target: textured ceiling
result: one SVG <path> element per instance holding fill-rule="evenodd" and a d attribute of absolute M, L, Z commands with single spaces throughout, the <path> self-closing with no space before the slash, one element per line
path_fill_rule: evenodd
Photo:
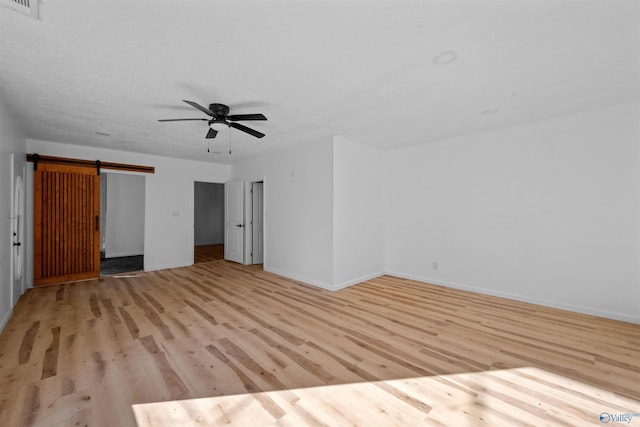
<path fill-rule="evenodd" d="M 228 163 L 242 157 L 306 142 L 329 140 L 339 134 L 372 146 L 387 148 L 416 144 L 640 99 L 640 2 L 636 1 L 247 1 L 73 1 L 41 0 L 39 21 L 0 6 L 0 97 L 21 122 L 29 138 Z M 226 153 L 231 143 L 233 156 L 207 154 L 206 122 L 158 123 L 160 119 L 205 116 L 182 102 L 183 98 L 205 105 L 215 102 L 229 104 L 233 114 L 261 112 L 270 119 L 266 122 L 244 122 L 267 135 L 261 141 L 235 130 L 219 134 L 210 149 Z M 447 65 L 436 65 L 433 58 L 445 51 L 455 51 L 458 59 Z M 496 108 L 496 114 L 481 113 Z"/>

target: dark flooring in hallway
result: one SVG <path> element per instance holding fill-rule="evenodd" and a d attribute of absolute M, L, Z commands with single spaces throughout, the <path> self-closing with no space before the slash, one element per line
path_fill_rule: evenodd
<path fill-rule="evenodd" d="M 117 257 L 101 259 L 101 267 L 100 275 L 103 276 L 133 272 L 143 270 L 144 262 L 144 255 L 139 255 L 137 256 Z"/>

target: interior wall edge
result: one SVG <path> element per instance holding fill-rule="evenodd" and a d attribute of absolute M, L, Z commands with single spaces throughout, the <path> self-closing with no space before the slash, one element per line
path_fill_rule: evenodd
<path fill-rule="evenodd" d="M 463 284 L 453 283 L 416 275 L 401 273 L 394 271 L 388 271 L 384 274 L 391 276 L 421 282 L 427 284 L 432 284 L 449 288 L 502 298 L 527 303 L 588 315 L 637 324 L 640 324 L 640 316 L 635 316 L 619 313 L 610 312 L 588 307 L 578 306 L 550 300 L 528 297 L 524 295 L 508 293 L 485 288 L 481 288 Z"/>

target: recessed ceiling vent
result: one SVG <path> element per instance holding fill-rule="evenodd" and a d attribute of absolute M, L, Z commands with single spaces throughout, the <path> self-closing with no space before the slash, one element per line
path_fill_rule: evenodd
<path fill-rule="evenodd" d="M 26 15 L 30 16 L 35 19 L 38 19 L 38 0 L 0 0 L 0 6 L 3 6 L 19 12 Z"/>

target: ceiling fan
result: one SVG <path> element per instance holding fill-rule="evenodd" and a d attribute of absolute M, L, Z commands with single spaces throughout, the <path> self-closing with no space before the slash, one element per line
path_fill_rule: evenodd
<path fill-rule="evenodd" d="M 206 108 L 192 101 L 184 100 L 182 101 L 212 117 L 210 118 L 192 118 L 170 119 L 160 119 L 159 122 L 180 121 L 190 121 L 192 120 L 207 121 L 210 127 L 205 138 L 215 138 L 219 130 L 223 130 L 228 127 L 234 128 L 249 134 L 257 138 L 263 138 L 265 134 L 235 122 L 240 121 L 249 121 L 262 120 L 266 121 L 268 119 L 262 114 L 241 114 L 229 115 L 230 110 L 227 105 L 216 103 L 209 104 L 209 108 Z"/>

